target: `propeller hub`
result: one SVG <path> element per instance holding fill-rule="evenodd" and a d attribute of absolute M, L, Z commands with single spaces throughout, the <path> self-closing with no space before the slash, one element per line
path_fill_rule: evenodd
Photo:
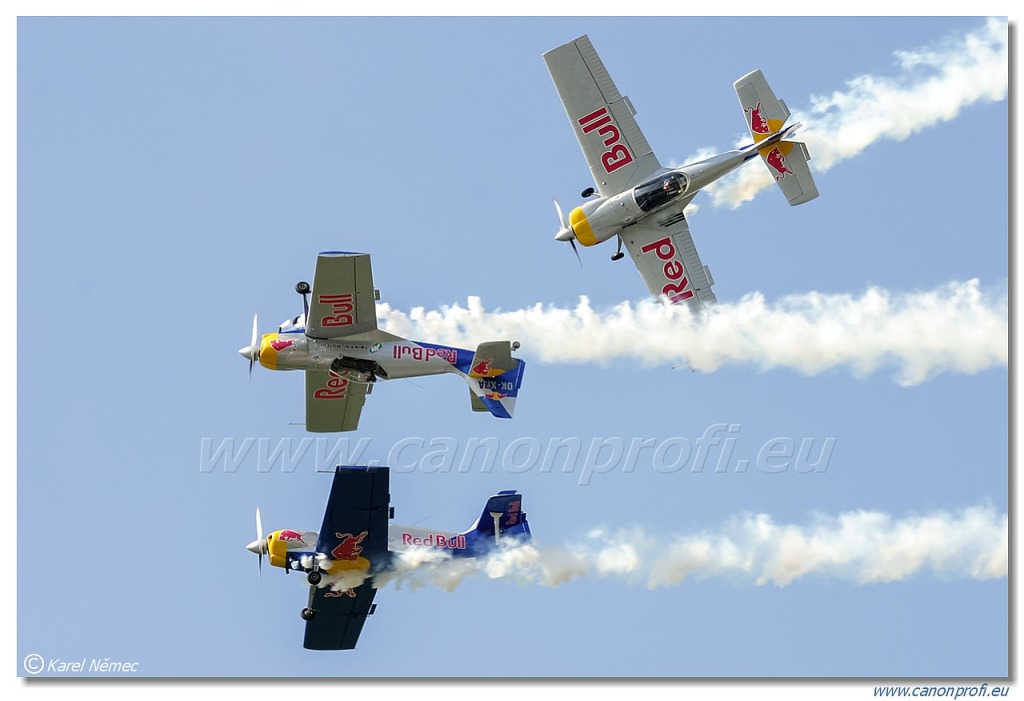
<path fill-rule="evenodd" d="M 564 227 L 556 234 L 555 239 L 556 241 L 565 242 L 573 240 L 574 236 L 574 231 L 569 227 Z"/>
<path fill-rule="evenodd" d="M 246 546 L 246 549 L 255 554 L 266 554 L 266 540 L 254 540 Z"/>
<path fill-rule="evenodd" d="M 243 356 L 243 357 L 252 361 L 258 361 L 260 352 L 259 346 L 254 345 L 250 345 L 239 349 L 238 353 Z"/>

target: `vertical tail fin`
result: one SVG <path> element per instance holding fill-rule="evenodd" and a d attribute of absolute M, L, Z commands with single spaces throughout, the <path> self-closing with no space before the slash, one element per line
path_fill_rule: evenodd
<path fill-rule="evenodd" d="M 767 139 L 781 130 L 791 114 L 784 102 L 776 97 L 760 70 L 755 70 L 735 82 L 734 87 L 745 115 L 749 129 L 755 144 Z M 810 159 L 805 143 L 784 140 L 758 151 L 790 204 L 797 205 L 814 199 L 819 195 L 807 163 Z"/>
<path fill-rule="evenodd" d="M 488 549 L 505 538 L 513 538 L 527 540 L 532 537 L 526 515 L 522 510 L 522 495 L 515 490 L 504 490 L 489 498 L 480 517 L 474 526 L 461 535 L 466 536 L 467 548 L 471 554 Z M 495 536 L 497 526 L 497 539 Z"/>
<path fill-rule="evenodd" d="M 525 363 L 511 356 L 512 344 L 507 341 L 482 343 L 478 346 L 469 370 L 467 380 L 469 384 L 472 407 L 474 411 L 487 411 L 500 418 L 511 418 L 514 412 L 515 403 L 522 380 Z"/>

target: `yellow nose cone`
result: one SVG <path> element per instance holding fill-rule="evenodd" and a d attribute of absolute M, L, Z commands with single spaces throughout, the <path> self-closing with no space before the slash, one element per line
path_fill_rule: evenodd
<path fill-rule="evenodd" d="M 259 363 L 264 367 L 271 370 L 277 370 L 277 356 L 278 352 L 275 343 L 278 339 L 278 333 L 263 334 L 260 346 Z"/>
<path fill-rule="evenodd" d="M 598 243 L 592 228 L 587 219 L 581 207 L 577 207 L 571 211 L 569 218 L 570 224 L 577 240 L 584 246 L 592 246 Z"/>

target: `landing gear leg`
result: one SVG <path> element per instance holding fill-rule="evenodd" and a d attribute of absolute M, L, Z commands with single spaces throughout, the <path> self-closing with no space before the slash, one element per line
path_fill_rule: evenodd
<path fill-rule="evenodd" d="M 624 257 L 624 253 L 622 251 L 622 239 L 620 234 L 617 238 L 617 249 L 616 253 L 611 256 L 611 260 L 615 261 L 619 260 Z"/>

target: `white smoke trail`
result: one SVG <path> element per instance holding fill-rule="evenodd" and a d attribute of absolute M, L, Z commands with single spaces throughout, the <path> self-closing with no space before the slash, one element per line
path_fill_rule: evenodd
<path fill-rule="evenodd" d="M 834 516 L 819 516 L 808 526 L 778 524 L 767 514 L 751 514 L 732 517 L 717 532 L 659 538 L 638 528 L 613 531 L 597 528 L 581 543 L 559 548 L 532 542 L 507 546 L 484 558 L 440 559 L 435 555 L 425 564 L 418 553 L 405 553 L 397 559 L 398 569 L 377 584 L 415 587 L 433 585 L 450 592 L 468 577 L 481 577 L 554 587 L 579 578 L 611 579 L 652 589 L 679 586 L 688 578 L 725 577 L 741 583 L 782 587 L 807 576 L 829 577 L 861 584 L 892 583 L 929 572 L 940 577 L 992 580 L 1008 576 L 1008 516 L 987 505 L 967 508 L 958 513 L 941 512 L 898 519 L 877 511 L 853 511 Z"/>
<path fill-rule="evenodd" d="M 918 50 L 895 52 L 901 72 L 892 77 L 864 75 L 847 81 L 847 90 L 811 98 L 811 106 L 804 110 L 793 109 L 791 121 L 802 121 L 806 128 L 800 132 L 799 139 L 807 142 L 813 171 L 825 172 L 836 164 L 857 155 L 880 139 L 902 140 L 919 131 L 956 117 L 964 109 L 974 104 L 1004 100 L 1008 91 L 1008 24 L 1005 19 L 989 19 L 981 29 Z M 761 190 L 771 187 L 774 181 L 765 167 L 746 167 L 706 188 L 714 204 L 734 208 L 751 199 Z M 700 159 L 696 155 L 687 162 Z M 749 143 L 748 137 L 739 143 Z"/>
<path fill-rule="evenodd" d="M 808 293 L 786 297 L 771 305 L 757 292 L 733 304 L 719 304 L 704 317 L 694 317 L 686 307 L 650 300 L 633 304 L 625 302 L 605 311 L 594 310 L 585 296 L 573 309 L 540 305 L 511 311 L 487 311 L 478 297 L 469 297 L 466 307 L 457 305 L 430 312 L 418 307 L 406 313 L 379 303 L 377 311 L 381 329 L 398 335 L 471 348 L 482 339 L 503 338 L 520 340 L 527 358 L 550 363 L 604 363 L 623 359 L 647 366 L 684 360 L 693 371 L 712 372 L 727 364 L 752 364 L 762 369 L 786 367 L 811 376 L 841 366 L 861 377 L 885 367 L 896 368 L 895 381 L 902 385 L 916 385 L 944 372 L 974 373 L 1008 364 L 1008 308 L 1006 292 L 983 294 L 977 280 L 946 285 L 931 291 L 897 294 L 873 287 L 860 295 Z"/>

